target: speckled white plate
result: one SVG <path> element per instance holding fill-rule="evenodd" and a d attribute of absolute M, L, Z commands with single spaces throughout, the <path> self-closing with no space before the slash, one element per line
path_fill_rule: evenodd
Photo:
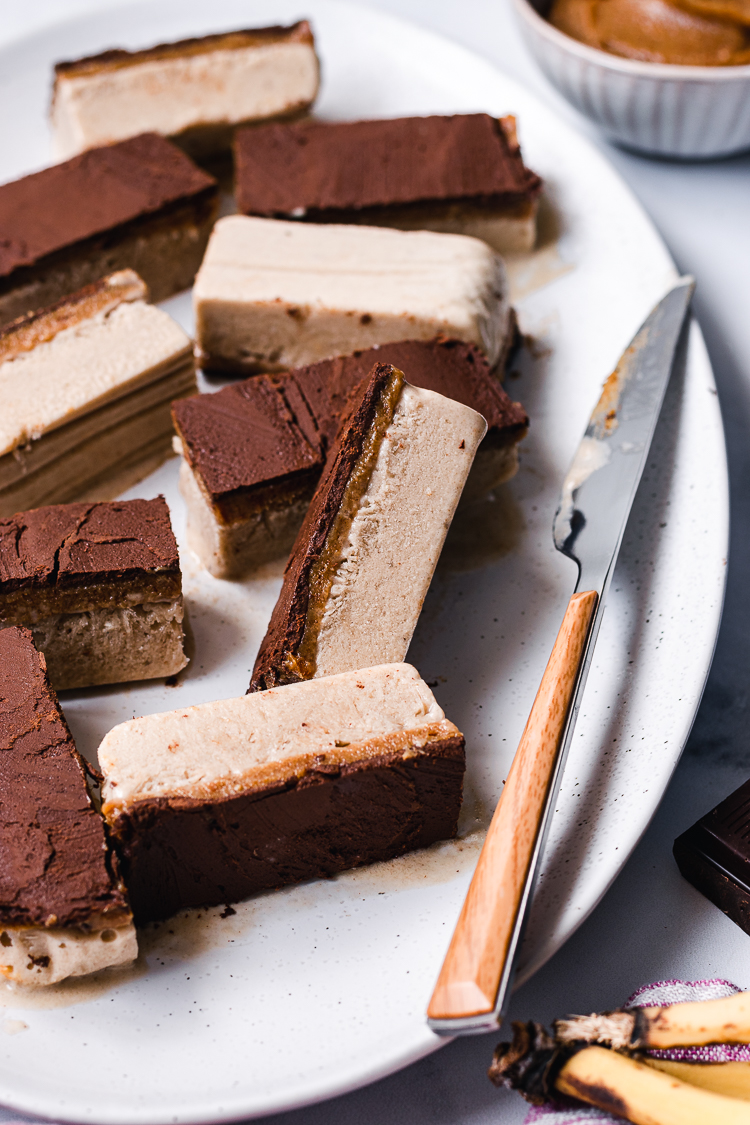
<path fill-rule="evenodd" d="M 455 524 L 409 654 L 466 737 L 469 761 L 461 840 L 386 865 L 256 898 L 226 917 L 212 909 L 143 934 L 141 962 L 134 971 L 56 990 L 41 1003 L 3 987 L 0 1044 L 0 1103 L 61 1119 L 110 1123 L 200 1122 L 246 1117 L 322 1099 L 385 1075 L 440 1046 L 424 1024 L 424 1009 L 469 879 L 482 834 L 524 724 L 574 580 L 573 566 L 552 547 L 551 525 L 559 484 L 603 380 L 633 333 L 674 275 L 673 264 L 655 231 L 615 172 L 583 139 L 490 65 L 445 41 L 374 12 L 331 0 L 170 0 L 72 21 L 13 45 L 0 53 L 0 176 L 3 180 L 45 165 L 50 150 L 45 118 L 52 62 L 116 45 L 136 46 L 220 29 L 312 17 L 324 61 L 320 114 L 341 117 L 480 110 L 518 113 L 526 161 L 545 177 L 551 207 L 542 248 L 531 261 L 514 264 L 521 327 L 535 339 L 508 385 L 533 418 L 520 473 L 504 492 Z M 693 325 L 687 367 L 674 379 L 617 568 L 523 951 L 522 978 L 528 977 L 571 935 L 613 881 L 656 808 L 689 733 L 708 670 L 720 616 L 728 527 L 727 481 L 722 429 L 713 378 L 699 330 Z M 66 694 L 63 703 L 82 752 L 92 755 L 107 728 L 133 715 L 242 693 L 279 586 L 281 565 L 244 586 L 212 580 L 183 549 L 186 594 L 196 642 L 196 658 L 176 688 L 161 683 Z M 143 496 L 166 493 L 179 538 L 185 530 L 173 461 L 131 493 Z M 189 328 L 190 300 L 180 296 L 166 305 Z"/>

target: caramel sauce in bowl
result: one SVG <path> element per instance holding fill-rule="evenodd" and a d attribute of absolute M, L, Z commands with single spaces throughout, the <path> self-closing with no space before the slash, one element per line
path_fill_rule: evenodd
<path fill-rule="evenodd" d="M 549 80 L 577 110 L 598 125 L 610 138 L 623 146 L 649 154 L 687 159 L 711 159 L 750 149 L 750 14 L 746 25 L 742 20 L 744 0 L 617 0 L 513 0 L 514 10 L 527 45 Z"/>

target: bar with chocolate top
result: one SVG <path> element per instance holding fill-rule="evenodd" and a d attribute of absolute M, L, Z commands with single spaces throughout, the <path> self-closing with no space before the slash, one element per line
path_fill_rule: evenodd
<path fill-rule="evenodd" d="M 323 467 L 323 456 L 335 442 L 350 395 L 379 361 L 400 368 L 413 386 L 434 391 L 478 411 L 488 423 L 488 431 L 477 452 L 463 495 L 469 501 L 500 485 L 515 473 L 518 461 L 517 446 L 527 432 L 528 418 L 522 407 L 509 398 L 478 349 L 460 340 L 442 338 L 430 341 L 400 341 L 301 368 L 276 376 L 257 376 L 218 391 L 175 402 L 173 416 L 181 455 L 180 487 L 187 504 L 188 543 L 211 573 L 220 578 L 240 578 L 269 560 L 290 551 Z"/>
<path fill-rule="evenodd" d="M 198 356 L 205 368 L 248 374 L 260 371 L 279 371 L 405 338 L 431 339 L 440 334 L 458 337 L 481 348 L 492 367 L 501 360 L 515 331 L 502 259 L 479 239 L 424 231 L 406 232 L 366 226 L 288 222 L 236 215 L 221 219 L 215 226 L 193 290 Z"/>
<path fill-rule="evenodd" d="M 269 125 L 239 131 L 235 141 L 236 196 L 239 210 L 245 214 L 317 222 L 349 223 L 464 234 L 478 237 L 500 252 L 532 250 L 536 235 L 536 215 L 542 180 L 524 166 L 513 117 L 496 119 L 484 113 L 470 114 L 340 122 L 310 121 Z"/>
<path fill-rule="evenodd" d="M 111 498 L 137 482 L 164 461 L 171 453 L 170 402 L 197 389 L 191 340 L 167 313 L 147 303 L 146 284 L 131 270 L 122 270 L 83 289 L 51 307 L 19 319 L 0 331 L 0 517 L 44 504 L 82 497 Z"/>
<path fill-rule="evenodd" d="M 750 782 L 749 780 L 675 840 L 673 851 L 680 871 L 685 878 L 742 929 L 750 935 Z"/>
<path fill-rule="evenodd" d="M 323 468 L 323 448 L 315 419 L 294 375 L 257 376 L 212 394 L 203 394 L 174 403 L 173 418 L 183 459 L 180 470 L 180 487 L 188 512 L 187 542 L 213 576 L 220 578 L 240 578 L 261 565 L 290 551 Z"/>
<path fill-rule="evenodd" d="M 319 68 L 312 31 L 306 19 L 287 27 L 278 26 L 225 32 L 163 44 L 137 51 L 117 49 L 56 65 L 51 114 L 54 148 L 58 159 L 64 159 L 98 145 L 109 144 L 147 131 L 169 137 L 199 159 L 229 148 L 236 125 L 297 114 L 310 108 L 319 87 Z"/>
<path fill-rule="evenodd" d="M 25 512 L 0 520 L 0 626 L 25 625 L 31 630 L 37 648 L 44 653 L 51 681 L 57 690 L 170 676 L 188 663 L 183 650 L 183 602 L 178 551 L 165 500 L 160 497 L 150 501 L 136 500 L 107 503 L 58 505 Z"/>
<path fill-rule="evenodd" d="M 48 682 L 44 656 L 35 649 L 30 630 L 14 627 L 0 630 L 0 933 L 0 972 L 7 980 L 26 985 L 49 985 L 71 976 L 79 976 L 132 961 L 137 957 L 137 942 L 125 888 L 120 877 L 117 859 L 110 849 L 99 813 L 94 809 L 86 784 L 86 767 L 80 757 L 55 694 Z"/>
<path fill-rule="evenodd" d="M 184 907 L 232 902 L 263 891 L 387 859 L 456 835 L 465 764 L 463 735 L 449 722 L 414 667 L 393 664 L 282 687 L 259 695 L 223 700 L 132 720 L 111 729 L 98 749 L 103 773 L 103 812 L 120 856 L 137 922 L 166 917 Z"/>
<path fill-rule="evenodd" d="M 294 546 L 284 574 L 283 585 L 253 669 L 249 691 L 263 691 L 282 684 L 331 675 L 376 664 L 403 661 L 446 536 L 478 446 L 486 431 L 486 422 L 476 411 L 438 394 L 408 385 L 402 372 L 388 364 L 378 364 L 354 394 L 348 419 L 341 429 Z"/>
<path fill-rule="evenodd" d="M 136 270 L 148 286 L 153 301 L 158 302 L 193 284 L 218 207 L 217 181 L 196 166 L 178 147 L 152 132 L 122 142 L 90 150 L 63 163 L 0 186 L 0 325 L 50 304 L 112 272 L 127 268 Z"/>

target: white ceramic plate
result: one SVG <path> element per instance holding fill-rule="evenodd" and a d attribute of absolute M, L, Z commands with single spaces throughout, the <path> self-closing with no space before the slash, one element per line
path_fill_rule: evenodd
<path fill-rule="evenodd" d="M 320 114 L 337 118 L 478 110 L 518 113 L 526 161 L 544 176 L 560 235 L 514 272 L 521 325 L 535 340 L 508 386 L 533 418 L 520 473 L 500 496 L 456 523 L 409 653 L 467 739 L 468 773 L 460 840 L 389 864 L 258 897 L 224 919 L 219 910 L 199 912 L 144 934 L 138 969 L 83 985 L 62 986 L 37 1003 L 4 986 L 5 1035 L 0 1037 L 0 1101 L 29 1112 L 70 1120 L 115 1123 L 197 1122 L 245 1117 L 288 1108 L 343 1092 L 398 1069 L 440 1045 L 424 1023 L 424 1009 L 467 885 L 486 821 L 498 796 L 574 581 L 573 567 L 552 548 L 551 525 L 559 484 L 605 376 L 675 272 L 665 247 L 623 183 L 591 146 L 517 85 L 462 49 L 383 15 L 334 1 L 170 0 L 79 19 L 20 42 L 0 54 L 0 176 L 4 180 L 46 164 L 49 150 L 45 120 L 52 62 L 116 45 L 135 46 L 226 28 L 312 17 L 324 63 Z M 710 663 L 721 610 L 728 526 L 727 482 L 722 429 L 713 379 L 699 329 L 693 325 L 686 371 L 674 379 L 618 564 L 525 943 L 521 978 L 526 978 L 560 947 L 601 898 L 647 826 L 688 736 Z M 139 714 L 242 693 L 280 583 L 281 565 L 244 586 L 212 580 L 183 549 L 186 594 L 198 649 L 178 688 L 157 683 L 66 694 L 63 703 L 81 750 L 90 755 L 112 724 Z M 185 533 L 174 460 L 131 493 L 168 496 L 178 537 Z M 190 328 L 190 300 L 180 296 L 166 306 Z"/>

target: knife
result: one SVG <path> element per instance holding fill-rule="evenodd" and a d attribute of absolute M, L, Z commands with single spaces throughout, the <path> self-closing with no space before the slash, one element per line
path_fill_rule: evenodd
<path fill-rule="evenodd" d="M 695 284 L 691 276 L 682 277 L 651 312 L 608 378 L 565 478 L 553 526 L 554 547 L 578 564 L 578 578 L 490 827 L 427 1012 L 429 1026 L 439 1035 L 471 1034 L 494 1030 L 500 1025 L 508 1001 L 527 914 L 609 588 L 631 507 L 647 458 Z"/>

